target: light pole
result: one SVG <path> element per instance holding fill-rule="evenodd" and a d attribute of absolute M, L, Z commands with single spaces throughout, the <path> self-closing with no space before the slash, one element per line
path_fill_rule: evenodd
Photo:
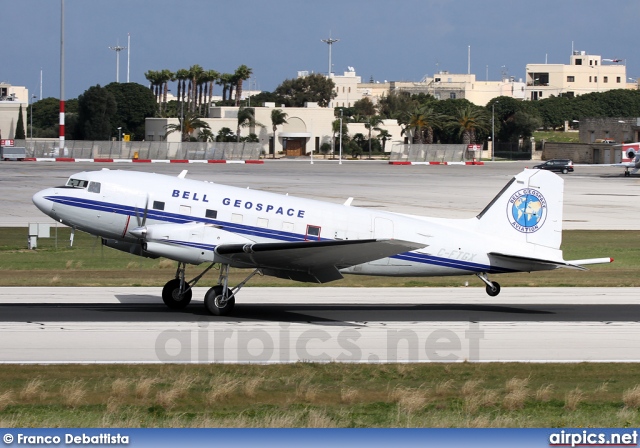
<path fill-rule="evenodd" d="M 119 147 L 120 157 L 122 154 L 122 148 L 121 131 L 122 127 L 118 127 L 117 129 L 118 131 L 118 135 Z"/>
<path fill-rule="evenodd" d="M 492 117 L 491 121 L 492 127 L 492 134 L 491 139 L 492 143 L 491 152 L 491 160 L 494 161 L 495 149 L 495 125 L 494 121 L 495 111 L 495 105 L 497 101 L 493 103 L 492 104 Z"/>
<path fill-rule="evenodd" d="M 32 106 L 34 101 L 33 100 L 38 97 L 35 94 L 31 96 L 30 113 L 30 133 L 31 145 L 33 148 L 33 123 L 32 125 L 33 119 L 33 110 Z"/>
<path fill-rule="evenodd" d="M 343 113 L 343 109 L 340 109 L 340 126 L 339 131 L 340 135 L 339 146 L 339 164 L 342 164 L 342 131 Z"/>

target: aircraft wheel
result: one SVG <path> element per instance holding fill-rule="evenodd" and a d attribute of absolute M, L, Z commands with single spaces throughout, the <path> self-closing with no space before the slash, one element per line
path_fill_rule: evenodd
<path fill-rule="evenodd" d="M 625 177 L 630 177 L 630 173 L 627 171 L 625 171 L 624 176 Z"/>
<path fill-rule="evenodd" d="M 229 292 L 228 288 L 223 296 L 223 285 L 216 285 L 208 290 L 204 299 L 205 308 L 212 314 L 218 316 L 228 315 L 233 309 L 235 305 L 235 295 L 230 298 L 226 298 Z"/>
<path fill-rule="evenodd" d="M 167 282 L 163 288 L 162 293 L 162 297 L 164 302 L 169 308 L 176 309 L 184 308 L 189 305 L 192 297 L 192 290 L 190 289 L 182 294 L 180 294 L 180 279 L 174 279 Z"/>
<path fill-rule="evenodd" d="M 500 292 L 500 287 L 499 283 L 495 282 L 491 282 L 493 286 L 486 286 L 486 291 L 489 296 L 493 297 L 497 296 Z"/>

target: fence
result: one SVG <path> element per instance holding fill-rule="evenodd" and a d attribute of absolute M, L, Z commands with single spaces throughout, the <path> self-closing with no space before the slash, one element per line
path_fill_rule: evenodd
<path fill-rule="evenodd" d="M 473 159 L 473 155 L 469 155 L 467 149 L 467 145 L 461 144 L 397 144 L 392 147 L 390 155 L 390 161 L 432 162 L 460 162 Z"/>
<path fill-rule="evenodd" d="M 27 157 L 46 158 L 52 158 L 65 157 L 79 159 L 132 159 L 137 155 L 137 159 L 157 159 L 166 160 L 177 159 L 200 160 L 242 160 L 257 159 L 261 156 L 262 147 L 260 143 L 252 142 L 178 142 L 174 143 L 162 142 L 89 141 L 75 140 L 65 141 L 65 147 L 61 154 L 59 147 L 59 140 L 27 140 L 14 140 L 15 147 L 26 147 Z"/>

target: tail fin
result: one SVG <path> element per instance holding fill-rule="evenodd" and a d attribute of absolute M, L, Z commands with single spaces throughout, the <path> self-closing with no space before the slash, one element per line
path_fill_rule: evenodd
<path fill-rule="evenodd" d="M 477 217 L 479 232 L 500 236 L 501 238 L 538 245 L 559 250 L 562 239 L 563 180 L 560 176 L 545 170 L 525 170 L 514 177 Z"/>

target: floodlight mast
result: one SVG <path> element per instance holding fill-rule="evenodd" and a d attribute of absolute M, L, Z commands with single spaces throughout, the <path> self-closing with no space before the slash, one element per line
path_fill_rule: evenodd
<path fill-rule="evenodd" d="M 327 39 L 322 39 L 321 42 L 327 43 L 329 46 L 329 62 L 328 73 L 328 77 L 330 77 L 332 72 L 332 47 L 333 43 L 338 42 L 339 42 L 339 39 L 332 39 L 330 33 L 330 37 Z"/>
<path fill-rule="evenodd" d="M 123 50 L 127 49 L 127 47 L 119 46 L 118 44 L 114 47 L 107 47 L 110 49 L 116 51 L 116 83 L 119 83 L 119 60 L 120 52 Z"/>

